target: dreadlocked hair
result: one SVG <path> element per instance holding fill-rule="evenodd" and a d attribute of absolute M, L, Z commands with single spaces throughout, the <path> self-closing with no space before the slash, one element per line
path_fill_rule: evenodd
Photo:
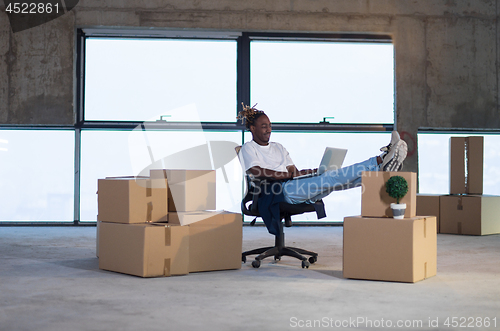
<path fill-rule="evenodd" d="M 243 102 L 242 104 L 243 110 L 238 113 L 237 119 L 242 121 L 242 123 L 245 123 L 246 128 L 249 129 L 251 125 L 255 125 L 255 122 L 260 116 L 265 115 L 264 111 L 258 110 L 256 107 L 257 103 L 253 106 L 252 107 L 248 106 L 245 106 Z"/>

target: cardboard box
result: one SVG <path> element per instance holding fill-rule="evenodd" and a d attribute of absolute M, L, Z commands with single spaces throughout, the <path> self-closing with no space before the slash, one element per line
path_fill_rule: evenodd
<path fill-rule="evenodd" d="M 416 173 L 410 172 L 395 172 L 375 171 L 373 172 L 362 172 L 362 179 L 361 215 L 365 217 L 392 217 L 392 211 L 390 207 L 390 203 L 396 203 L 396 199 L 390 197 L 386 191 L 386 182 L 393 176 L 400 176 L 406 179 L 408 183 L 408 193 L 399 201 L 407 205 L 404 217 L 408 218 L 416 216 L 416 203 L 417 181 Z"/>
<path fill-rule="evenodd" d="M 99 231 L 99 269 L 108 270 L 143 277 L 155 277 L 187 274 L 189 263 L 189 228 L 165 224 L 161 225 L 141 224 L 127 224 L 100 222 Z"/>
<path fill-rule="evenodd" d="M 416 213 L 417 216 L 436 216 L 437 233 L 439 233 L 440 223 L 440 217 L 439 219 L 440 211 L 440 197 L 443 195 L 431 194 L 417 194 L 417 198 Z"/>
<path fill-rule="evenodd" d="M 130 223 L 163 222 L 167 222 L 167 208 L 168 198 L 165 180 L 152 180 L 148 178 L 120 177 L 108 177 L 107 179 L 98 179 L 98 210 L 99 220 L 103 222 Z"/>
<path fill-rule="evenodd" d="M 366 218 L 359 216 L 344 218 L 343 234 L 343 274 L 345 278 L 405 282 L 416 282 L 436 275 L 437 265 L 437 248 L 436 217 L 416 217 L 404 219 L 382 218 Z"/>
<path fill-rule="evenodd" d="M 205 212 L 188 212 L 168 213 L 169 224 L 189 224 L 184 227 L 189 229 L 190 242 L 189 255 L 189 272 L 235 269 L 240 269 L 242 261 L 242 217 L 240 213 L 220 212 Z"/>
<path fill-rule="evenodd" d="M 216 172 L 213 170 L 151 170 L 150 173 L 151 178 L 167 178 L 168 186 L 168 212 L 184 212 L 193 211 L 212 210 L 216 210 Z"/>
<path fill-rule="evenodd" d="M 440 197 L 440 233 L 472 235 L 484 235 L 500 233 L 500 196 L 476 195 L 469 195 L 465 196 L 455 195 L 449 195 Z"/>
<path fill-rule="evenodd" d="M 484 143 L 484 138 L 481 136 L 477 137 L 450 137 L 450 194 L 483 194 L 483 165 Z"/>

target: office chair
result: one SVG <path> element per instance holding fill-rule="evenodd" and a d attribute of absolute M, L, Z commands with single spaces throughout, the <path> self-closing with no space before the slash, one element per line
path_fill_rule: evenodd
<path fill-rule="evenodd" d="M 279 206 L 280 212 L 279 235 L 275 236 L 275 246 L 258 248 L 248 251 L 242 253 L 242 261 L 246 264 L 246 256 L 251 255 L 258 255 L 252 262 L 253 268 L 259 268 L 262 260 L 267 257 L 274 256 L 275 261 L 280 261 L 282 256 L 290 256 L 298 259 L 302 261 L 302 268 L 307 268 L 317 261 L 318 254 L 314 252 L 294 247 L 285 246 L 285 237 L 283 229 L 283 219 L 286 227 L 292 227 L 291 216 L 302 214 L 306 212 L 316 212 L 318 219 L 326 217 L 323 200 L 320 200 L 313 204 L 301 203 L 303 204 L 291 204 L 284 202 L 280 202 Z M 260 217 L 258 209 L 258 200 L 259 194 L 254 192 L 262 192 L 262 187 L 269 184 L 269 180 L 266 179 L 256 178 L 250 174 L 246 174 L 247 192 L 241 203 L 241 210 L 244 215 L 252 216 L 256 217 L 251 223 L 252 226 L 255 222 L 256 218 Z M 235 149 L 239 154 L 240 145 Z M 309 259 L 303 255 L 310 255 Z"/>

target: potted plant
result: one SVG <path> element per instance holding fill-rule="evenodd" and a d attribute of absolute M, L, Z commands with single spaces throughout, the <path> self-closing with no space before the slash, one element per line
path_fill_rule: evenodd
<path fill-rule="evenodd" d="M 386 191 L 390 197 L 395 198 L 397 203 L 391 203 L 391 208 L 393 212 L 393 217 L 396 219 L 403 219 L 405 213 L 406 207 L 406 203 L 399 204 L 400 200 L 407 194 L 408 190 L 408 184 L 404 177 L 398 176 L 393 176 L 386 182 Z"/>

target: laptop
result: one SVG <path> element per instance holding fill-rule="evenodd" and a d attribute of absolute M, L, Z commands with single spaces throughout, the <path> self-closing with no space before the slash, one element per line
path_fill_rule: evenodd
<path fill-rule="evenodd" d="M 334 169 L 340 169 L 344 161 L 347 151 L 347 149 L 343 149 L 330 147 L 327 147 L 324 153 L 319 166 L 318 171 L 314 173 L 306 174 L 294 177 L 294 179 L 298 179 L 310 177 L 314 176 L 318 176 L 329 170 Z"/>

